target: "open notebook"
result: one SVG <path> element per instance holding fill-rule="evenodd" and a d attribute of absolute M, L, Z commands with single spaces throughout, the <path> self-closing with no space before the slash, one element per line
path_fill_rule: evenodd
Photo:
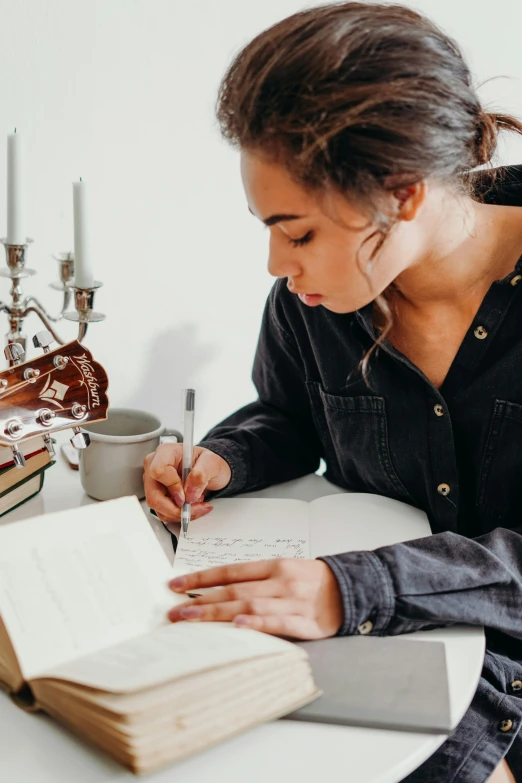
<path fill-rule="evenodd" d="M 173 569 L 177 575 L 226 563 L 278 557 L 307 558 L 348 551 L 373 549 L 383 545 L 430 535 L 429 522 L 423 512 L 406 504 L 381 496 L 357 493 L 344 493 L 325 496 L 309 502 L 288 499 L 256 498 L 215 499 L 212 513 L 190 522 L 188 537 L 179 537 Z M 433 733 L 449 733 L 454 727 L 450 707 L 445 645 L 441 642 L 401 637 L 354 636 L 347 638 L 337 638 L 302 644 L 310 656 L 314 679 L 322 694 L 317 700 L 288 716 L 290 719 Z"/>
<path fill-rule="evenodd" d="M 292 558 L 310 558 L 347 551 L 373 549 L 386 544 L 431 535 L 426 515 L 417 508 L 382 496 L 359 493 L 343 493 L 324 496 L 310 502 L 282 498 L 222 498 L 214 500 L 212 512 L 190 522 L 188 537 L 179 537 L 173 569 L 177 575 L 222 564 L 279 557 Z"/>
<path fill-rule="evenodd" d="M 258 723 L 281 716 L 314 699 L 319 694 L 312 678 L 307 652 L 287 641 L 224 623 L 169 623 L 166 615 L 169 608 L 187 597 L 175 595 L 166 587 L 173 571 L 136 497 L 127 497 L 0 526 L 0 679 L 19 706 L 42 709 L 103 748 L 135 772 L 147 772 L 210 745 Z"/>

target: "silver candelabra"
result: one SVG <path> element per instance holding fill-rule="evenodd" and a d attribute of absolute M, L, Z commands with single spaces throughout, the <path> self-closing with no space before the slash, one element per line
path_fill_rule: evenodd
<path fill-rule="evenodd" d="M 0 300 L 0 310 L 7 313 L 10 328 L 6 336 L 6 344 L 19 343 L 25 352 L 27 336 L 22 332 L 24 319 L 31 313 L 35 313 L 56 341 L 62 346 L 65 342 L 58 335 L 53 325 L 63 319 L 78 322 L 78 340 L 81 342 L 85 336 L 89 323 L 101 321 L 105 318 L 104 314 L 93 311 L 95 291 L 103 285 L 96 280 L 91 288 L 80 288 L 74 284 L 74 255 L 71 251 L 53 255 L 59 265 L 60 281 L 49 284 L 52 288 L 63 293 L 63 303 L 60 313 L 56 316 L 51 316 L 35 296 L 24 296 L 20 280 L 36 275 L 36 271 L 25 266 L 28 249 L 33 240 L 27 237 L 25 244 L 9 244 L 4 237 L 0 242 L 5 245 L 7 269 L 0 269 L 0 276 L 8 278 L 13 282 L 10 293 L 12 300 L 10 305 Z M 72 295 L 74 299 L 75 310 L 69 310 Z M 10 367 L 13 362 L 9 359 Z"/>

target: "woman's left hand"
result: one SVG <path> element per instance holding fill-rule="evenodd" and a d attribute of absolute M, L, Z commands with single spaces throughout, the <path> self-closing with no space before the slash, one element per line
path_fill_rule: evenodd
<path fill-rule="evenodd" d="M 173 608 L 168 615 L 171 621 L 189 620 L 206 621 L 231 621 L 238 625 L 275 635 L 308 640 L 324 638 L 335 635 L 343 622 L 342 598 L 336 579 L 327 564 L 322 560 L 272 559 L 246 563 L 240 563 L 217 567 L 179 577 L 168 583 L 173 592 L 196 592 L 200 588 L 216 587 L 205 594 Z"/>

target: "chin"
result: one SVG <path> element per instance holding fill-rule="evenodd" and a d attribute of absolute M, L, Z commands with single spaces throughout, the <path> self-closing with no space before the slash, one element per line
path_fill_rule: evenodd
<path fill-rule="evenodd" d="M 368 302 L 354 303 L 349 303 L 337 302 L 329 300 L 325 300 L 324 302 L 321 302 L 321 306 L 328 310 L 337 314 L 345 314 L 352 313 L 368 304 Z"/>

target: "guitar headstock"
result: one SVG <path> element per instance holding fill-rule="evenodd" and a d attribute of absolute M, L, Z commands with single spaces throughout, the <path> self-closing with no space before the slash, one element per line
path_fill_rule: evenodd
<path fill-rule="evenodd" d="M 73 341 L 52 351 L 48 350 L 42 355 L 11 367 L 0 373 L 0 443 L 12 446 L 23 440 L 39 435 L 46 436 L 55 431 L 77 427 L 107 418 L 108 400 L 107 396 L 108 378 L 102 366 L 93 359 L 91 352 L 77 341 Z"/>

